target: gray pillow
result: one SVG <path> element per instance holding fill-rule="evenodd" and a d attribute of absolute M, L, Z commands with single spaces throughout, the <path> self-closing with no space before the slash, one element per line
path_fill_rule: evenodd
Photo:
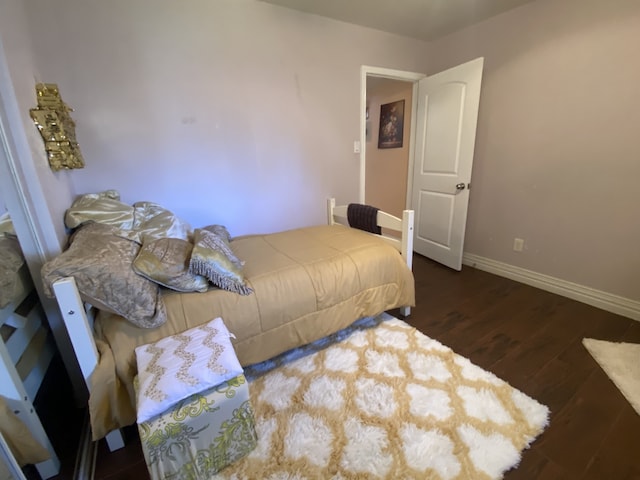
<path fill-rule="evenodd" d="M 166 310 L 157 284 L 135 273 L 131 266 L 141 247 L 136 242 L 117 236 L 118 230 L 112 226 L 96 223 L 90 223 L 83 226 L 72 236 L 69 248 L 61 254 L 43 265 L 42 274 L 46 294 L 53 297 L 52 283 L 64 277 L 74 277 L 77 286 L 82 299 L 101 309 L 120 315 L 135 325 L 142 328 L 152 328 L 162 325 L 166 320 Z"/>
<path fill-rule="evenodd" d="M 231 241 L 231 237 L 226 227 L 222 225 L 215 224 L 207 226 L 201 228 L 204 230 L 206 230 L 221 237 L 224 241 L 228 243 Z"/>
<path fill-rule="evenodd" d="M 190 242 L 177 238 L 162 238 L 144 244 L 133 263 L 134 271 L 148 279 L 168 288 L 181 292 L 204 292 L 208 290 L 209 284 L 207 278 L 190 272 L 189 267 L 193 246 Z"/>

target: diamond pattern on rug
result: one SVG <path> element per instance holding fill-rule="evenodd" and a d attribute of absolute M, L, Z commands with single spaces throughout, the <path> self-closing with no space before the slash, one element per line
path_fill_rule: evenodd
<path fill-rule="evenodd" d="M 456 391 L 458 395 L 463 401 L 465 411 L 467 415 L 478 419 L 482 421 L 486 421 L 501 425 L 513 423 L 512 418 L 496 396 L 493 391 L 485 388 L 478 389 L 466 386 L 461 386 Z"/>
<path fill-rule="evenodd" d="M 319 417 L 311 415 L 305 412 L 301 412 L 293 415 L 288 422 L 289 430 L 285 438 L 284 451 L 285 455 L 290 458 L 295 460 L 300 459 L 306 459 L 311 462 L 314 466 L 323 467 L 327 466 L 329 457 L 332 453 L 333 435 L 330 428 L 326 425 L 323 419 Z"/>
<path fill-rule="evenodd" d="M 451 401 L 447 393 L 443 390 L 435 388 L 430 388 L 416 384 L 408 384 L 406 390 L 410 398 L 410 411 L 413 415 L 421 417 L 427 417 L 431 416 L 438 420 L 445 420 L 451 417 L 453 413 L 451 406 Z"/>
<path fill-rule="evenodd" d="M 304 393 L 303 400 L 305 404 L 315 408 L 322 407 L 334 411 L 341 409 L 345 402 L 344 391 L 346 387 L 346 382 L 339 378 L 331 378 L 325 375 L 321 375 L 317 378 L 313 379 L 310 383 L 308 390 Z"/>
<path fill-rule="evenodd" d="M 402 321 L 384 314 L 374 319 L 363 319 L 346 329 L 318 342 L 286 353 L 277 358 L 245 369 L 256 419 L 259 446 L 248 456 L 223 470 L 214 478 L 235 479 L 389 478 L 424 479 L 499 479 L 506 471 L 519 463 L 521 453 L 543 430 L 548 423 L 549 409 L 520 391 Z"/>
<path fill-rule="evenodd" d="M 362 420 L 351 417 L 344 423 L 344 431 L 346 439 L 346 444 L 342 451 L 341 466 L 346 479 L 349 475 L 366 473 L 367 474 L 385 477 L 390 471 L 393 464 L 393 459 L 390 452 L 388 434 L 385 429 L 375 425 L 368 425 Z"/>
<path fill-rule="evenodd" d="M 397 406 L 395 398 L 395 390 L 393 386 L 386 383 L 377 381 L 371 378 L 362 377 L 355 380 L 354 384 L 356 391 L 354 399 L 360 413 L 367 415 L 371 417 L 386 419 L 392 417 L 396 410 Z"/>
<path fill-rule="evenodd" d="M 469 449 L 469 457 L 472 461 L 475 468 L 480 471 L 484 472 L 492 478 L 497 478 L 500 474 L 511 466 L 518 462 L 520 455 L 513 443 L 510 439 L 498 433 L 492 433 L 488 435 L 484 435 L 472 426 L 464 424 L 458 428 L 458 432 L 462 440 Z"/>
<path fill-rule="evenodd" d="M 450 437 L 437 430 L 423 430 L 413 424 L 405 424 L 401 430 L 401 437 L 403 441 L 404 458 L 410 468 L 421 472 L 434 471 L 442 478 L 446 480 L 456 478 L 459 474 L 461 470 L 461 465 L 458 459 L 454 453 L 455 446 Z"/>

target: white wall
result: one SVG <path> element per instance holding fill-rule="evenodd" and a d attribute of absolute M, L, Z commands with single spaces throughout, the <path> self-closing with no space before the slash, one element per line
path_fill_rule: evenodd
<path fill-rule="evenodd" d="M 631 299 L 640 300 L 640 224 L 638 217 L 640 166 L 639 126 L 640 122 L 640 2 L 628 0 L 605 2 L 598 0 L 538 0 L 431 44 L 430 74 L 479 56 L 485 56 L 485 62 L 465 248 L 467 252 Z M 519 254 L 512 250 L 514 237 L 525 238 L 525 251 Z"/>
<path fill-rule="evenodd" d="M 86 403 L 84 384 L 66 331 L 62 323 L 57 303 L 44 295 L 40 275 L 41 266 L 47 259 L 59 254 L 66 241 L 66 233 L 63 223 L 55 220 L 62 218 L 74 195 L 67 171 L 55 173 L 50 170 L 44 150 L 43 140 L 29 116 L 29 109 L 36 107 L 35 83 L 40 80 L 23 5 L 20 0 L 0 0 L 0 128 L 2 135 L 0 141 L 0 197 L 9 211 L 32 277 L 53 334 L 72 382 L 79 387 L 76 391 L 76 400 L 79 406 Z"/>
<path fill-rule="evenodd" d="M 37 64 L 38 80 L 58 83 L 78 125 L 78 137 L 88 167 L 43 179 L 50 199 L 66 205 L 70 194 L 117 188 L 127 202 L 146 200 L 160 202 L 195 225 L 225 223 L 234 235 L 306 225 L 324 221 L 324 199 L 330 194 L 345 202 L 358 199 L 359 163 L 351 145 L 359 136 L 359 67 L 369 65 L 433 73 L 479 56 L 486 57 L 465 251 L 632 299 L 640 299 L 639 223 L 635 219 L 636 181 L 640 176 L 640 147 L 636 128 L 640 121 L 640 61 L 635 49 L 640 42 L 640 3 L 630 0 L 539 0 L 429 44 L 293 11 L 252 0 L 124 1 L 26 0 L 28 36 L 19 12 L 4 22 L 11 32 L 31 43 L 25 58 L 19 41 L 10 50 L 15 71 L 33 73 L 23 62 Z M 26 110 L 33 80 L 21 74 L 19 95 Z M 525 238 L 525 252 L 512 252 L 513 237 Z M 57 184 L 67 175 L 72 189 Z M 18 0 L 1 0 L 16 10 Z"/>
<path fill-rule="evenodd" d="M 28 187 L 24 192 L 33 210 L 45 253 L 50 256 L 58 254 L 66 239 L 64 225 L 59 222 L 52 222 L 52 218 L 61 218 L 74 195 L 68 172 L 55 173 L 50 170 L 42 138 L 30 117 L 29 110 L 37 106 L 35 83 L 40 80 L 40 73 L 35 60 L 23 2 L 19 0 L 0 0 L 0 40 L 5 60 L 7 79 L 1 90 L 7 96 L 3 100 L 5 118 L 12 121 L 13 125 L 5 125 L 13 150 L 14 159 L 21 182 Z"/>
<path fill-rule="evenodd" d="M 340 203 L 358 200 L 359 160 L 351 149 L 359 134 L 360 65 L 366 64 L 413 71 L 425 71 L 429 51 L 426 43 L 301 13 L 253 0 L 122 0 L 103 2 L 79 0 L 27 1 L 31 36 L 43 80 L 58 83 L 64 99 L 74 110 L 78 139 L 87 165 L 84 170 L 70 173 L 75 191 L 82 193 L 116 188 L 127 203 L 144 200 L 159 202 L 197 227 L 212 223 L 226 224 L 233 235 L 272 231 L 323 222 L 326 197 L 335 196 Z"/>

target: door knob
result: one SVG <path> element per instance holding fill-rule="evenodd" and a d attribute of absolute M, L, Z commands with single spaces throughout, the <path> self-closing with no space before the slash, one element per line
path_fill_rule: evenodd
<path fill-rule="evenodd" d="M 458 183 L 456 186 L 457 193 L 465 189 L 466 186 L 465 183 Z"/>

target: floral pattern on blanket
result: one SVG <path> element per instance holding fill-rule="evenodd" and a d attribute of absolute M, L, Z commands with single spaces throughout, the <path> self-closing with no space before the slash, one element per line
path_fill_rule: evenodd
<path fill-rule="evenodd" d="M 248 386 L 244 375 L 240 375 L 210 390 L 196 394 L 180 402 L 167 412 L 148 421 L 138 424 L 138 428 L 147 464 L 150 471 L 154 473 L 154 478 L 188 480 L 192 480 L 211 477 L 228 465 L 241 458 L 254 449 L 257 443 L 257 437 L 254 427 L 253 411 L 249 401 Z"/>

